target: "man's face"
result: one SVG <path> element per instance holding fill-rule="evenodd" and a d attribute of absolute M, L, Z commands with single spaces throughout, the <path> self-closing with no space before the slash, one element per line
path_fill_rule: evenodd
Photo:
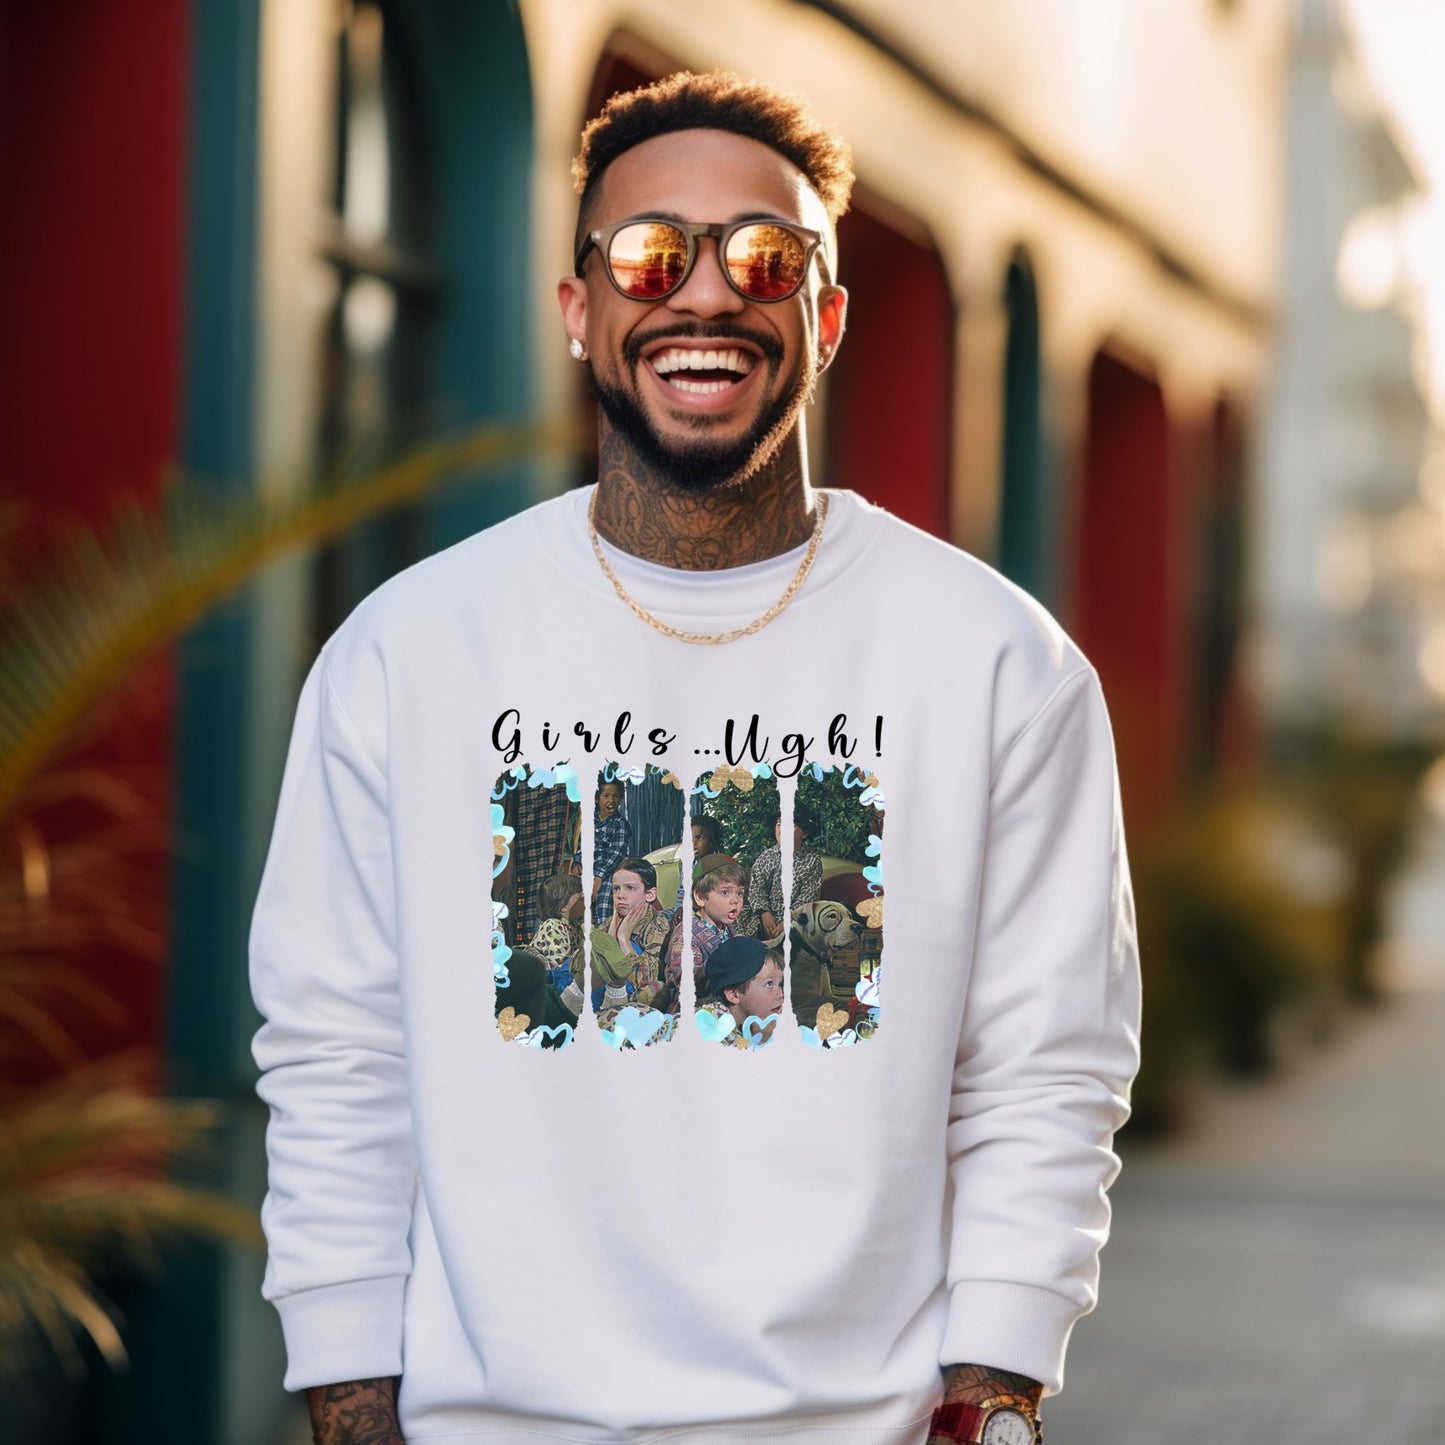
<path fill-rule="evenodd" d="M 609 283 L 602 258 L 594 248 L 584 263 L 584 278 L 564 278 L 559 291 L 568 330 L 588 345 L 600 403 L 611 424 L 653 469 L 678 488 L 698 491 L 746 478 L 772 458 L 811 395 L 821 356 L 829 358 L 841 335 L 846 296 L 838 287 L 821 285 L 818 256 L 813 258 L 805 285 L 790 299 L 770 305 L 751 301 L 732 290 L 723 276 L 714 239 L 700 238 L 695 264 L 684 285 L 658 302 L 644 302 L 621 296 Z M 797 168 L 762 143 L 716 130 L 692 130 L 655 137 L 618 157 L 603 177 L 599 204 L 588 221 L 591 230 L 639 215 L 668 215 L 685 221 L 728 222 L 743 218 L 777 218 L 830 234 L 825 208 Z M 675 365 L 678 352 L 734 352 L 745 373 L 729 381 L 721 369 L 709 375 L 726 384 L 699 386 L 694 373 Z"/>

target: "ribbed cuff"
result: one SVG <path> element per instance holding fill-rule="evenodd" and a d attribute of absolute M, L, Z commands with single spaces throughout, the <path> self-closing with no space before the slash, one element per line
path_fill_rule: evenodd
<path fill-rule="evenodd" d="M 361 1280 L 304 1291 L 274 1299 L 282 1325 L 287 1354 L 287 1370 L 283 1381 L 286 1390 L 297 1391 L 314 1386 L 400 1375 L 402 1368 L 403 1297 L 406 1275 Z"/>
<path fill-rule="evenodd" d="M 1073 1325 L 1084 1311 L 1076 1302 L 1042 1288 L 996 1281 L 962 1281 L 953 1287 L 940 1358 L 941 1365 L 978 1364 L 1022 1374 L 1043 1384 L 1045 1396 L 1057 1393 L 1063 1385 L 1065 1351 Z"/>

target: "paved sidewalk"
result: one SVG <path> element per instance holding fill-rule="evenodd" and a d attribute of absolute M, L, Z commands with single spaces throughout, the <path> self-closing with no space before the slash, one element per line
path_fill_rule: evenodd
<path fill-rule="evenodd" d="M 1351 1020 L 1339 1037 L 1279 1080 L 1220 1092 L 1205 1101 L 1195 1128 L 1167 1146 L 1125 1150 L 1125 1171 L 1115 1191 L 1115 1228 L 1104 1256 L 1100 1307 L 1077 1327 L 1070 1351 L 1065 1392 L 1044 1409 L 1050 1445 L 1348 1445 L 1377 1440 L 1397 1445 L 1441 1445 L 1445 1440 L 1445 954 L 1437 944 L 1395 951 L 1392 987 L 1383 1005 Z M 1431 869 L 1430 888 L 1445 905 L 1444 875 Z"/>

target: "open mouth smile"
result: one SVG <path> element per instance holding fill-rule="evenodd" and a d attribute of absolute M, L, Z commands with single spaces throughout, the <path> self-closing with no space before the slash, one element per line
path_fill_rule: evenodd
<path fill-rule="evenodd" d="M 716 344 L 664 343 L 644 357 L 644 364 L 669 396 L 685 405 L 718 404 L 712 401 L 745 386 L 755 371 L 759 371 L 762 358 L 750 347 L 733 342 L 723 341 Z"/>
<path fill-rule="evenodd" d="M 708 349 L 670 347 L 649 358 L 654 372 L 676 389 L 695 394 L 708 394 L 726 390 L 751 372 L 755 364 L 751 354 L 738 348 Z"/>

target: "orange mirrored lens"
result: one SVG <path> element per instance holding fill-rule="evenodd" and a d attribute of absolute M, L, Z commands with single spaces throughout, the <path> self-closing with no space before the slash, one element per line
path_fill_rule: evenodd
<path fill-rule="evenodd" d="M 740 227 L 727 241 L 726 267 L 737 290 L 759 300 L 781 300 L 798 289 L 804 278 L 808 252 L 804 240 L 788 229 L 774 224 L 758 223 Z"/>
<path fill-rule="evenodd" d="M 662 297 L 680 285 L 685 270 L 687 255 L 687 237 L 667 222 L 646 221 L 624 227 L 615 233 L 610 243 L 607 260 L 616 285 L 629 296 L 646 299 Z"/>

